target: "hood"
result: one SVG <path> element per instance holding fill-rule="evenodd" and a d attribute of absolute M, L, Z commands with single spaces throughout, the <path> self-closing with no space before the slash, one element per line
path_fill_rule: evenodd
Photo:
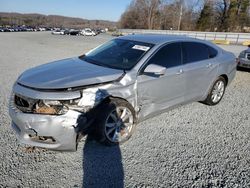
<path fill-rule="evenodd" d="M 25 86 L 31 87 L 39 89 L 59 89 L 75 87 L 102 83 L 112 81 L 117 79 L 123 74 L 123 70 L 113 69 L 91 64 L 76 57 L 77 58 L 72 58 L 61 60 L 54 62 L 42 65 L 28 70 L 23 73 L 19 78 L 17 82 Z"/>

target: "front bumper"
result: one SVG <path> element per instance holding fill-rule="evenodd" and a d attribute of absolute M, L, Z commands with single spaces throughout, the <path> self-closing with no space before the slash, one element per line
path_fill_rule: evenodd
<path fill-rule="evenodd" d="M 24 113 L 19 110 L 10 102 L 9 113 L 12 120 L 12 126 L 15 131 L 20 142 L 26 144 L 34 146 L 46 148 L 54 150 L 75 151 L 77 148 L 77 137 L 78 133 L 77 129 L 79 126 L 79 121 L 82 125 L 84 117 L 82 113 L 76 111 L 70 110 L 64 115 L 44 115 L 38 114 Z"/>
<path fill-rule="evenodd" d="M 250 68 L 250 60 L 249 60 L 245 58 L 239 58 L 237 67 L 248 68 Z"/>

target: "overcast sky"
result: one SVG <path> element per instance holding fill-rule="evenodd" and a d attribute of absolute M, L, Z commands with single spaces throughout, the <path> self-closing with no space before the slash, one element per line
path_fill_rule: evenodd
<path fill-rule="evenodd" d="M 0 12 L 7 12 L 30 13 L 39 13 L 48 15 L 53 14 L 67 16 L 84 18 L 89 19 L 100 19 L 105 20 L 118 21 L 121 15 L 125 10 L 129 4 L 130 4 L 131 0 L 0 0 Z"/>

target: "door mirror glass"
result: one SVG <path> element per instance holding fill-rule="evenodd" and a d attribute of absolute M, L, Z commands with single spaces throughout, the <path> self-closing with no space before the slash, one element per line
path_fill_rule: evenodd
<path fill-rule="evenodd" d="M 164 75 L 166 71 L 166 68 L 162 66 L 154 64 L 150 64 L 145 68 L 144 73 L 147 74 L 151 74 L 159 76 Z"/>

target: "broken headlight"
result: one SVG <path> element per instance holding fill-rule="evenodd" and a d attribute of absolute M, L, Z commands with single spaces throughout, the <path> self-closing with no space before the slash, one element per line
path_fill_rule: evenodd
<path fill-rule="evenodd" d="M 60 115 L 64 114 L 68 112 L 68 110 L 74 110 L 80 112 L 87 112 L 90 108 L 91 110 L 91 106 L 86 105 L 86 106 L 79 105 L 79 101 L 80 103 L 81 99 L 75 99 L 73 100 L 67 100 L 63 101 L 55 100 L 39 100 L 35 105 L 33 112 L 39 114 L 56 115 Z"/>
<path fill-rule="evenodd" d="M 100 103 L 108 94 L 104 91 L 101 90 L 97 88 L 89 88 L 84 90 L 83 89 L 81 97 L 77 99 L 65 100 L 43 100 L 33 99 L 26 97 L 15 95 L 14 99 L 15 105 L 18 109 L 25 113 L 45 114 L 46 115 L 61 115 L 67 113 L 69 109 L 70 110 L 79 111 L 77 112 L 85 113 L 87 112 Z"/>
<path fill-rule="evenodd" d="M 85 113 L 92 109 L 100 103 L 107 95 L 105 92 L 97 88 L 89 88 L 84 90 L 83 89 L 81 98 L 72 100 L 66 101 L 64 103 L 69 109 L 84 113 Z"/>
<path fill-rule="evenodd" d="M 61 101 L 53 100 L 40 100 L 35 104 L 34 113 L 42 114 L 55 115 L 60 115 L 64 114 L 68 111 L 68 107 Z"/>

